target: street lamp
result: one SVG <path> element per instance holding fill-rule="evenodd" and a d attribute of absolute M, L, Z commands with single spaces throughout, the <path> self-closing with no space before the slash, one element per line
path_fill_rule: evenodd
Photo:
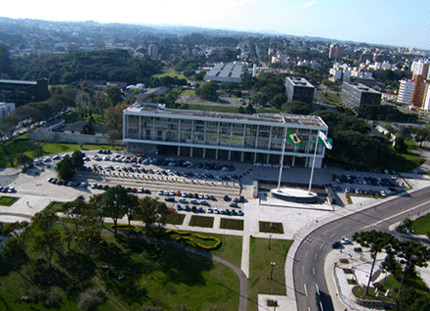
<path fill-rule="evenodd" d="M 270 266 L 271 264 L 271 269 L 270 280 L 273 280 L 273 272 L 274 268 L 276 265 L 276 263 L 275 262 L 271 262 Z"/>
<path fill-rule="evenodd" d="M 271 239 L 272 235 L 269 235 L 269 243 L 268 248 L 270 251 L 271 247 Z"/>

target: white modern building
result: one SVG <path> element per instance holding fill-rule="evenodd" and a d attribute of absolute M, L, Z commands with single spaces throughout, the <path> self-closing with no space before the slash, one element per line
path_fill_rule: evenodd
<path fill-rule="evenodd" d="M 123 111 L 123 140 L 131 151 L 179 156 L 203 158 L 266 164 L 279 164 L 282 153 L 282 148 L 285 144 L 284 163 L 293 166 L 311 167 L 314 154 L 316 140 L 319 130 L 327 134 L 328 128 L 324 121 L 318 116 L 307 116 L 287 114 L 257 114 L 251 115 L 205 111 L 199 111 L 168 109 L 159 104 L 137 103 Z M 288 130 L 297 134 L 301 141 L 301 146 L 290 143 L 284 143 Z M 315 167 L 320 168 L 325 154 L 325 147 L 318 144 Z"/>
<path fill-rule="evenodd" d="M 402 79 L 404 80 L 400 80 L 399 91 L 398 90 L 397 102 L 410 105 L 409 104 L 411 103 L 414 91 L 415 86 L 415 82 L 414 81 L 406 80 Z"/>
<path fill-rule="evenodd" d="M 228 64 L 220 63 L 216 64 L 209 72 L 207 72 L 204 79 L 209 81 L 226 82 L 233 82 L 240 83 L 246 71 L 247 63 L 243 62 L 233 62 Z"/>

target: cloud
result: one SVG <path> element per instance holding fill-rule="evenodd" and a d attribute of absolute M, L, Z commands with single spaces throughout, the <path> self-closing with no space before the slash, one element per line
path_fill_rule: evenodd
<path fill-rule="evenodd" d="M 315 4 L 319 1 L 317 0 L 314 0 L 307 2 L 303 4 L 303 8 L 306 9 Z"/>

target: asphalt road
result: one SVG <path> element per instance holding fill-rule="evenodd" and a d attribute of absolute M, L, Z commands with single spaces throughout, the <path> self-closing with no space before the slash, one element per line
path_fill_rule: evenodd
<path fill-rule="evenodd" d="M 310 233 L 302 242 L 298 248 L 294 259 L 293 272 L 297 303 L 297 307 L 299 311 L 334 311 L 333 304 L 327 286 L 324 273 L 324 263 L 326 255 L 332 250 L 331 244 L 335 241 L 339 240 L 344 236 L 351 238 L 354 232 L 358 231 L 375 229 L 389 232 L 389 226 L 408 217 L 430 210 L 430 186 L 411 194 L 389 201 L 380 204 L 370 208 L 339 219 L 322 226 Z"/>

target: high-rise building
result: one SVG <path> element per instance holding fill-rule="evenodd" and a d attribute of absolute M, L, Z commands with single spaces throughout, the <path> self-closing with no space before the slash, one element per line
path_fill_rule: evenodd
<path fill-rule="evenodd" d="M 414 90 L 412 96 L 411 102 L 412 106 L 416 107 L 417 108 L 421 108 L 423 103 L 425 92 L 426 84 L 424 80 L 422 75 L 415 75 L 411 78 L 414 83 Z"/>
<path fill-rule="evenodd" d="M 426 78 L 428 76 L 429 72 L 429 64 L 421 60 L 420 61 L 416 61 L 412 62 L 411 69 L 412 72 L 414 76 L 419 75 L 420 75 L 424 78 Z"/>
<path fill-rule="evenodd" d="M 151 59 L 158 59 L 159 55 L 159 44 L 157 43 L 150 43 L 148 49 L 148 54 Z"/>
<path fill-rule="evenodd" d="M 426 82 L 425 85 L 425 89 L 422 106 L 422 109 L 427 112 L 430 112 L 430 82 Z"/>
<path fill-rule="evenodd" d="M 331 44 L 329 50 L 329 58 L 332 59 L 340 60 L 342 58 L 343 54 L 343 48 L 339 47 L 341 46 L 335 44 Z"/>
<path fill-rule="evenodd" d="M 284 163 L 293 166 L 300 166 L 311 167 L 315 149 L 317 145 L 315 167 L 320 168 L 325 154 L 325 147 L 316 143 L 319 130 L 327 134 L 328 128 L 324 121 L 318 116 L 307 116 L 277 113 L 273 114 L 258 114 L 250 115 L 234 113 L 221 113 L 217 112 L 170 109 L 161 104 L 136 103 L 123 111 L 123 140 L 131 151 L 142 151 L 149 153 L 253 163 L 280 164 L 282 152 L 284 152 Z M 292 131 L 297 134 L 301 142 L 300 146 L 285 142 L 288 130 Z"/>
<path fill-rule="evenodd" d="M 307 103 L 312 103 L 315 87 L 304 78 L 300 77 L 286 77 L 286 82 L 285 82 L 287 101 L 290 102 L 295 100 L 300 101 Z"/>
<path fill-rule="evenodd" d="M 341 99 L 342 104 L 351 109 L 356 109 L 363 105 L 379 105 L 381 101 L 381 93 L 363 84 L 359 83 L 347 82 L 343 82 L 342 86 Z"/>
<path fill-rule="evenodd" d="M 397 98 L 397 102 L 409 105 L 412 101 L 413 94 L 415 86 L 415 82 L 410 80 L 402 79 L 401 81 L 400 79 L 400 84 Z"/>

